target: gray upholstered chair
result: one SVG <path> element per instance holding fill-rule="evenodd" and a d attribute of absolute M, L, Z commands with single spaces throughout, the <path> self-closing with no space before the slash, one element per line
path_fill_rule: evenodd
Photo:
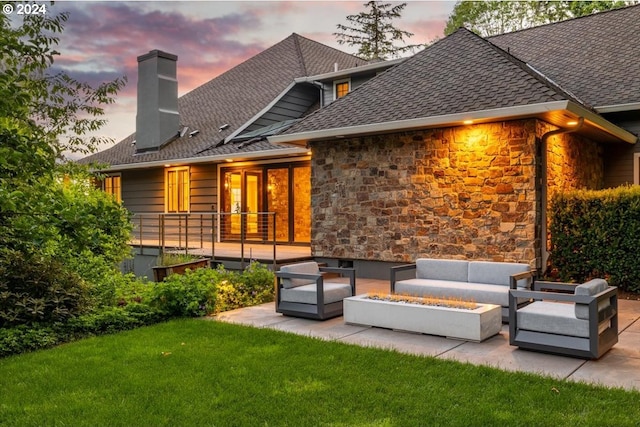
<path fill-rule="evenodd" d="M 510 344 L 523 349 L 533 350 L 589 359 L 598 359 L 618 342 L 618 313 L 617 288 L 610 286 L 602 279 L 594 279 L 581 285 L 539 281 L 534 282 L 533 290 L 510 290 L 509 323 Z M 515 304 L 521 298 L 533 299 L 531 303 L 524 306 Z"/>
<path fill-rule="evenodd" d="M 282 266 L 276 274 L 277 279 L 276 294 L 276 312 L 291 316 L 323 320 L 343 315 L 343 299 L 355 295 L 356 290 L 355 279 L 355 270 L 351 268 L 329 267 L 321 267 L 315 262 L 305 262 Z M 324 273 L 338 273 L 341 277 L 345 276 L 349 278 L 348 283 L 324 277 Z"/>

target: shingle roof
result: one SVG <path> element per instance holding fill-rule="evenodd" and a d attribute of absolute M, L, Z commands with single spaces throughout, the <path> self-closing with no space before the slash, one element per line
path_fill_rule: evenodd
<path fill-rule="evenodd" d="M 460 29 L 451 35 L 435 43 L 419 53 L 364 84 L 346 96 L 315 112 L 291 127 L 284 133 L 289 134 L 335 128 L 355 126 L 427 117 L 534 104 L 572 99 L 571 95 L 552 84 L 517 59 L 466 29 Z"/>
<path fill-rule="evenodd" d="M 277 146 L 265 141 L 250 145 L 240 150 L 236 144 L 228 144 L 212 149 L 208 149 L 246 123 L 282 93 L 296 78 L 330 72 L 337 62 L 342 69 L 367 64 L 364 60 L 306 38 L 294 33 L 282 41 L 231 69 L 179 98 L 179 109 L 181 126 L 189 126 L 189 132 L 197 129 L 201 132 L 191 139 L 187 134 L 155 152 L 136 155 L 134 146 L 135 134 L 131 135 L 111 148 L 83 159 L 83 163 L 97 162 L 118 165 L 220 155 L 232 155 L 244 152 L 290 148 L 283 146 Z M 224 124 L 231 125 L 224 131 L 219 133 L 219 127 Z"/>
<path fill-rule="evenodd" d="M 532 28 L 489 38 L 490 41 L 524 61 L 531 64 L 561 86 L 567 87 L 580 98 L 597 107 L 640 102 L 640 4 L 620 9 L 603 12 L 574 19 Z"/>

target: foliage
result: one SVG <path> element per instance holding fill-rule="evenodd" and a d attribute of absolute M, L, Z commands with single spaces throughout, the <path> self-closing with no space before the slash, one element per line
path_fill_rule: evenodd
<path fill-rule="evenodd" d="M 545 24 L 582 16 L 621 7 L 638 2 L 634 1 L 494 1 L 462 1 L 457 2 L 447 22 L 445 29 L 445 35 L 449 35 L 461 27 L 465 27 L 484 37 L 492 36 Z"/>
<path fill-rule="evenodd" d="M 125 79 L 117 79 L 94 88 L 71 77 L 65 73 L 52 71 L 54 60 L 59 54 L 55 49 L 68 14 L 54 14 L 49 7 L 46 14 L 0 16 L 0 160 L 0 266 L 4 288 L 0 296 L 0 305 L 4 322 L 60 321 L 79 314 L 93 307 L 113 300 L 113 284 L 109 284 L 119 262 L 129 254 L 128 240 L 131 228 L 127 211 L 108 196 L 95 188 L 86 169 L 79 166 L 60 164 L 65 152 L 88 153 L 106 139 L 85 136 L 103 125 L 103 107 L 113 102 L 115 93 L 124 85 Z"/>
<path fill-rule="evenodd" d="M 274 287 L 275 275 L 264 265 L 253 261 L 241 274 L 231 272 L 227 272 L 226 279 L 219 283 L 217 291 L 217 298 L 215 308 L 215 313 L 227 311 L 243 307 L 257 305 L 274 300 Z"/>
<path fill-rule="evenodd" d="M 36 254 L 31 255 L 15 251 L 4 251 L 0 266 L 0 328 L 22 324 L 29 324 L 35 322 L 52 322 L 63 321 L 84 311 L 88 302 L 88 290 L 83 280 L 76 274 L 65 268 L 59 261 Z"/>
<path fill-rule="evenodd" d="M 197 260 L 202 259 L 202 257 L 190 254 L 180 253 L 164 253 L 158 257 L 157 266 L 167 266 L 186 263 Z"/>
<path fill-rule="evenodd" d="M 148 299 L 149 304 L 170 316 L 200 316 L 263 303 L 274 300 L 274 274 L 263 265 L 253 261 L 242 273 L 229 271 L 220 266 L 216 269 L 202 268 L 187 271 L 185 275 L 175 274 L 171 275 L 162 282 L 156 284 L 149 290 Z"/>
<path fill-rule="evenodd" d="M 29 325 L 21 325 L 10 328 L 0 328 L 0 358 L 12 355 L 51 347 L 64 343 L 92 336 L 108 334 L 157 323 L 167 318 L 147 305 L 133 304 L 122 307 L 106 307 L 100 310 L 73 318 L 66 322 L 42 323 L 36 323 Z"/>
<path fill-rule="evenodd" d="M 405 43 L 403 39 L 412 37 L 413 33 L 396 28 L 391 24 L 392 19 L 400 18 L 403 10 L 408 3 L 399 4 L 394 6 L 390 3 L 383 3 L 379 1 L 369 1 L 363 5 L 368 9 L 355 15 L 348 15 L 346 18 L 350 25 L 337 24 L 339 32 L 333 33 L 339 44 L 345 44 L 358 47 L 357 56 L 367 60 L 399 57 L 403 53 L 414 50 L 417 45 L 396 46 L 395 42 Z"/>
<path fill-rule="evenodd" d="M 553 197 L 550 218 L 551 247 L 550 262 L 551 270 L 563 281 L 583 282 L 595 277 L 605 277 L 610 284 L 632 292 L 640 292 L 640 259 L 635 255 L 640 244 L 640 186 L 634 186 L 596 191 L 584 190 L 558 194 Z"/>
<path fill-rule="evenodd" d="M 323 340 L 267 329 L 189 319 L 181 319 L 123 333 L 74 343 L 56 349 L 4 359 L 0 364 L 0 388 L 2 392 L 2 413 L 0 424 L 13 427 L 38 425 L 109 426 L 379 426 L 636 426 L 640 417 L 639 393 L 531 373 L 515 372 L 381 349 L 348 345 L 337 340 Z M 611 367 L 613 371 L 626 368 L 619 364 Z"/>

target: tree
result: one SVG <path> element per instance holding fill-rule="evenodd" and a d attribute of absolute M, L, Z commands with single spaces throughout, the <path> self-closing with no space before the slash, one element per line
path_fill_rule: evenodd
<path fill-rule="evenodd" d="M 638 1 L 458 1 L 446 24 L 445 35 L 449 35 L 461 27 L 465 27 L 484 37 L 505 33 L 528 28 L 535 26 L 587 15 L 636 3 Z"/>
<path fill-rule="evenodd" d="M 396 28 L 391 24 L 392 19 L 401 18 L 401 13 L 408 3 L 403 3 L 392 7 L 391 3 L 382 3 L 378 1 L 370 1 L 364 5 L 368 10 L 354 15 L 348 15 L 347 19 L 351 25 L 338 24 L 337 27 L 340 32 L 333 33 L 339 44 L 345 44 L 358 47 L 357 56 L 367 60 L 378 59 L 386 59 L 398 57 L 403 53 L 415 49 L 417 45 L 396 46 L 395 42 L 405 43 L 403 39 L 412 37 L 413 33 Z"/>
<path fill-rule="evenodd" d="M 62 163 L 64 151 L 91 152 L 104 138 L 85 138 L 86 133 L 99 129 L 103 123 L 103 106 L 114 102 L 113 97 L 124 84 L 124 78 L 102 84 L 95 88 L 74 79 L 64 72 L 52 73 L 50 69 L 59 53 L 55 49 L 68 14 L 54 14 L 48 9 L 46 14 L 24 15 L 22 22 L 10 21 L 7 15 L 0 15 L 0 325 L 26 319 L 39 320 L 53 320 L 73 315 L 75 311 L 85 309 L 95 290 L 95 283 L 88 283 L 90 279 L 96 279 L 98 271 L 113 273 L 117 263 L 127 256 L 130 225 L 127 210 L 89 183 L 88 171 L 77 165 Z"/>

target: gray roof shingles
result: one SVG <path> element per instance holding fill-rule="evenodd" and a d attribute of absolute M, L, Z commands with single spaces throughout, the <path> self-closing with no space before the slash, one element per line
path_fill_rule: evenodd
<path fill-rule="evenodd" d="M 107 163 L 111 166 L 219 155 L 233 155 L 242 152 L 288 148 L 271 144 L 265 141 L 250 145 L 240 150 L 236 144 L 228 144 L 213 148 L 218 142 L 251 119 L 286 89 L 296 78 L 333 71 L 335 62 L 342 68 L 349 68 L 366 64 L 364 60 L 306 38 L 294 33 L 285 39 L 179 98 L 179 109 L 181 126 L 189 126 L 189 132 L 197 129 L 201 132 L 191 139 L 186 135 L 173 141 L 158 151 L 136 155 L 134 146 L 135 134 L 131 135 L 111 148 L 82 159 L 81 163 Z M 230 125 L 227 130 L 219 133 L 219 127 L 224 124 Z"/>
<path fill-rule="evenodd" d="M 466 29 L 460 29 L 453 34 L 435 43 L 419 53 L 364 84 L 347 95 L 290 127 L 285 134 L 396 121 L 401 120 L 517 106 L 571 99 L 571 95 L 552 84 L 517 59 Z"/>
<path fill-rule="evenodd" d="M 640 5 L 636 5 L 510 33 L 489 38 L 488 40 L 522 60 L 530 64 L 561 86 L 568 88 L 578 97 L 596 107 L 640 102 Z"/>

